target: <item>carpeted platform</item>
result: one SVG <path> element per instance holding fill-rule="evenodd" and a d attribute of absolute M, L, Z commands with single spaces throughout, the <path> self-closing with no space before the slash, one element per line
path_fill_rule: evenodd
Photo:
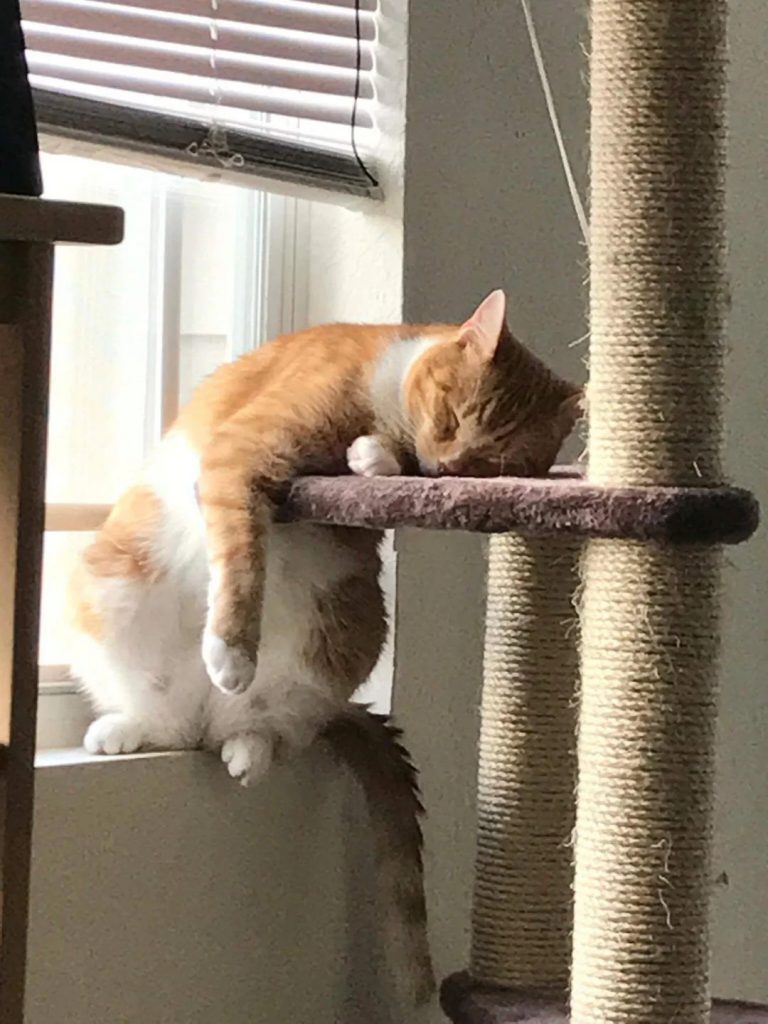
<path fill-rule="evenodd" d="M 475 983 L 466 972 L 448 977 L 441 987 L 441 1006 L 453 1024 L 569 1024 L 569 1015 L 565 997 L 560 999 L 513 990 L 496 988 Z M 768 1024 L 768 1008 L 746 1003 L 715 1000 L 712 1007 L 712 1024 Z"/>
<path fill-rule="evenodd" d="M 388 477 L 364 478 L 352 476 L 305 477 L 294 480 L 278 502 L 277 521 L 307 521 L 322 524 L 384 529 L 405 526 L 490 533 L 515 532 L 538 536 L 561 534 L 598 538 L 615 538 L 683 544 L 737 544 L 747 539 L 757 528 L 759 517 L 758 503 L 750 493 L 740 488 L 621 487 L 601 488 L 585 482 L 577 470 L 558 467 L 546 478 L 450 478 Z"/>

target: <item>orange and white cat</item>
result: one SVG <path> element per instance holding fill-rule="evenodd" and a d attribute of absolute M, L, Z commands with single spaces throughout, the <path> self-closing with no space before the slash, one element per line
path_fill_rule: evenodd
<path fill-rule="evenodd" d="M 463 325 L 332 325 L 285 336 L 216 371 L 200 387 L 159 446 L 142 479 L 119 499 L 102 529 L 84 553 L 74 579 L 76 650 L 73 669 L 100 715 L 86 733 L 85 746 L 92 753 L 128 753 L 141 748 L 208 748 L 220 752 L 230 774 L 246 784 L 260 777 L 277 753 L 304 747 L 322 732 L 363 782 L 381 834 L 379 852 L 390 864 L 395 909 L 409 918 L 411 954 L 424 996 L 432 983 L 424 926 L 417 796 L 412 773 L 383 722 L 348 701 L 376 664 L 385 633 L 385 614 L 379 584 L 378 535 L 369 531 L 272 522 L 273 499 L 284 483 L 299 474 L 348 472 L 370 476 L 416 471 L 437 475 L 534 474 L 546 472 L 577 416 L 575 389 L 550 372 L 508 334 L 503 293 L 494 291 Z"/>

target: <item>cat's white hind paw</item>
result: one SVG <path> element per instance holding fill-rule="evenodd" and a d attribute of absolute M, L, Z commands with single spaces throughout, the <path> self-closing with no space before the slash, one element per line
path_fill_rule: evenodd
<path fill-rule="evenodd" d="M 241 733 L 225 741 L 222 747 L 221 756 L 222 760 L 227 766 L 229 774 L 244 786 L 248 786 L 259 780 L 269 770 L 273 757 L 273 745 L 271 740 L 265 736 L 253 733 Z"/>
<path fill-rule="evenodd" d="M 377 437 L 370 435 L 364 435 L 357 438 L 347 450 L 347 462 L 350 469 L 354 474 L 368 477 L 397 475 L 401 474 L 401 467 L 395 455 L 385 447 Z"/>
<path fill-rule="evenodd" d="M 226 694 L 238 694 L 247 690 L 253 680 L 256 667 L 246 653 L 240 649 L 231 646 L 207 628 L 203 635 L 202 655 L 211 683 Z"/>
<path fill-rule="evenodd" d="M 103 754 L 108 755 L 129 754 L 138 750 L 146 740 L 143 729 L 140 723 L 124 715 L 115 713 L 105 715 L 94 721 L 87 730 L 83 742 L 86 751 L 92 754 Z"/>

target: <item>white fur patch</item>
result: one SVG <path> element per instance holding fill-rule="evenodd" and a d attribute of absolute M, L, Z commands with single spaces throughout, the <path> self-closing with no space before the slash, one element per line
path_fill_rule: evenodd
<path fill-rule="evenodd" d="M 203 637 L 202 652 L 205 666 L 212 683 L 225 694 L 237 694 L 245 692 L 253 681 L 256 667 L 245 652 L 229 645 L 206 626 Z"/>
<path fill-rule="evenodd" d="M 104 715 L 93 722 L 87 731 L 82 744 L 89 753 L 111 755 L 135 753 L 145 741 L 141 724 L 122 714 L 115 713 Z"/>
<path fill-rule="evenodd" d="M 384 428 L 395 436 L 407 432 L 408 425 L 405 413 L 403 389 L 406 378 L 410 370 L 419 357 L 437 342 L 436 338 L 425 336 L 415 338 L 398 340 L 389 345 L 379 357 L 375 365 L 370 386 L 371 398 L 377 422 Z"/>
<path fill-rule="evenodd" d="M 235 736 L 225 741 L 222 747 L 221 756 L 222 760 L 227 766 L 230 776 L 238 780 L 245 786 L 252 784 L 260 779 L 267 771 L 271 765 L 273 756 L 273 744 L 267 737 L 252 733 L 244 733 Z"/>
<path fill-rule="evenodd" d="M 167 506 L 198 509 L 195 490 L 200 470 L 200 462 L 198 454 L 180 431 L 171 431 L 163 439 L 153 454 L 145 470 L 145 478 L 158 496 Z"/>
<path fill-rule="evenodd" d="M 354 474 L 368 477 L 398 475 L 401 471 L 401 467 L 395 455 L 386 449 L 377 438 L 373 436 L 364 435 L 357 438 L 347 450 L 347 460 L 349 468 Z"/>
<path fill-rule="evenodd" d="M 149 461 L 144 474 L 146 481 L 161 501 L 165 513 L 156 541 L 160 562 L 172 569 L 183 569 L 197 574 L 194 586 L 198 585 L 202 571 L 207 573 L 207 561 L 204 557 L 204 524 L 196 493 L 196 486 L 200 471 L 199 456 L 181 432 L 171 431 L 161 442 Z"/>

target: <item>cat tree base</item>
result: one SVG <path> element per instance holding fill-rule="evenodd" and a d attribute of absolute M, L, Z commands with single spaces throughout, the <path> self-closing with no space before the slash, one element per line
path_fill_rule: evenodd
<path fill-rule="evenodd" d="M 468 973 L 462 972 L 448 977 L 441 987 L 441 1005 L 448 1018 L 455 1024 L 570 1024 L 566 998 L 480 984 L 472 979 Z M 715 1000 L 712 1007 L 712 1024 L 768 1024 L 768 1007 L 740 1002 Z"/>

